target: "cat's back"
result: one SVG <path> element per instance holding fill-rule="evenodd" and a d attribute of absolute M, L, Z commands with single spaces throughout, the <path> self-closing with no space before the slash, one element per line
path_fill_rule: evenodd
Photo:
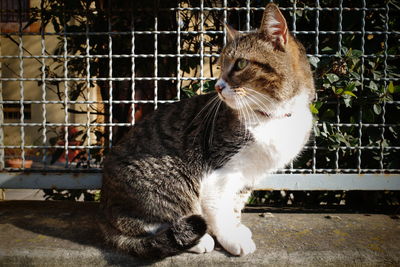
<path fill-rule="evenodd" d="M 207 115 L 208 109 L 212 104 L 211 102 L 217 97 L 215 93 L 200 95 L 172 103 L 158 106 L 159 108 L 132 127 L 124 137 L 113 147 L 108 156 L 111 157 L 146 153 L 155 154 L 167 151 L 172 153 L 182 147 L 185 142 L 185 136 L 192 135 L 194 131 L 198 130 L 198 123 L 202 120 L 202 115 Z"/>
<path fill-rule="evenodd" d="M 207 128 L 207 121 L 212 118 L 211 113 L 216 111 L 215 109 L 218 102 L 218 96 L 214 93 L 196 96 L 173 103 L 160 106 L 158 109 L 138 123 L 114 146 L 108 154 L 104 162 L 104 183 L 112 177 L 119 176 L 128 172 L 133 176 L 138 175 L 152 177 L 164 171 L 172 172 L 170 170 L 184 171 L 189 175 L 196 170 L 200 172 L 203 165 L 203 153 L 200 140 L 204 139 L 204 133 L 203 128 Z M 224 116 L 223 108 L 220 108 L 219 117 Z"/>

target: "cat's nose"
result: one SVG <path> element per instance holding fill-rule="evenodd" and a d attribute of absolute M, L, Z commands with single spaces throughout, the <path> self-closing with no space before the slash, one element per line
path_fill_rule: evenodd
<path fill-rule="evenodd" d="M 219 79 L 215 85 L 215 90 L 219 93 L 221 93 L 226 86 L 226 84 L 224 80 L 220 79 L 220 81 Z"/>

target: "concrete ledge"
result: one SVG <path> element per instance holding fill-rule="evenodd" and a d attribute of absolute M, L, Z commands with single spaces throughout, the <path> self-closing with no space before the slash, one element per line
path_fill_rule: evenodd
<path fill-rule="evenodd" d="M 317 174 L 271 174 L 266 176 L 256 185 L 256 189 L 261 190 L 357 190 L 400 190 L 400 175 L 396 173 L 390 174 L 324 174 L 321 173 Z M 61 189 L 100 189 L 102 184 L 102 173 L 63 173 L 53 172 L 49 173 L 35 172 L 4 172 L 0 174 L 0 188 L 11 189 L 52 189 L 56 188 Z"/>
<path fill-rule="evenodd" d="M 104 246 L 95 219 L 98 205 L 95 203 L 21 201 L 2 201 L 0 205 L 0 266 L 141 266 L 145 265 L 160 266 L 277 266 L 303 265 L 312 266 L 337 265 L 400 266 L 400 220 L 381 214 L 360 214 L 284 213 L 265 213 L 261 217 L 259 212 L 244 214 L 244 222 L 252 229 L 258 249 L 254 254 L 244 257 L 232 257 L 219 250 L 205 255 L 198 255 L 186 253 L 157 262 L 144 261 L 120 254 Z"/>

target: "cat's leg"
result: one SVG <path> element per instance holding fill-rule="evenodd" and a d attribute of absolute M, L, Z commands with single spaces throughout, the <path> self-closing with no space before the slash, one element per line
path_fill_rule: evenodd
<path fill-rule="evenodd" d="M 199 243 L 195 246 L 189 249 L 188 251 L 191 252 L 200 254 L 205 253 L 207 253 L 213 251 L 215 246 L 215 242 L 212 236 L 208 233 L 206 233 L 199 241 Z M 201 203 L 199 199 L 198 201 L 195 209 L 196 211 L 196 213 L 201 214 L 202 212 L 201 213 L 202 208 L 201 207 Z"/>
<path fill-rule="evenodd" d="M 214 240 L 207 232 L 200 240 L 198 244 L 187 251 L 200 254 L 204 253 L 207 253 L 213 251 L 215 244 Z"/>
<path fill-rule="evenodd" d="M 241 212 L 250 196 L 252 191 L 252 189 L 248 187 L 245 187 L 236 194 L 235 201 L 234 212 L 238 221 L 239 224 L 241 221 Z"/>
<path fill-rule="evenodd" d="M 233 197 L 231 198 L 226 198 L 221 204 L 216 211 L 214 217 L 215 222 L 216 223 L 212 224 L 213 231 L 219 243 L 229 252 L 234 255 L 238 255 L 242 256 L 255 252 L 256 246 L 252 238 L 252 234 L 250 229 L 240 222 L 240 211 L 235 212 L 235 205 L 231 205 L 235 198 Z"/>
<path fill-rule="evenodd" d="M 234 175 L 228 178 L 224 177 L 214 177 L 205 182 L 204 187 L 202 184 L 202 207 L 203 215 L 206 219 L 210 231 L 214 235 L 225 250 L 234 255 L 242 256 L 254 252 L 256 248 L 255 244 L 252 239 L 252 233 L 247 227 L 240 222 L 239 212 L 243 206 L 243 201 L 240 205 L 237 205 L 239 188 L 243 188 L 242 183 L 242 177 Z"/>

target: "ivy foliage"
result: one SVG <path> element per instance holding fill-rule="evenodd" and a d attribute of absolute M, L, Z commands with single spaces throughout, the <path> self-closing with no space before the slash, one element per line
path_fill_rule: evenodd
<path fill-rule="evenodd" d="M 400 51 L 399 35 L 390 32 L 399 32 L 399 2 L 394 0 L 369 3 L 365 11 L 359 1 L 344 1 L 345 10 L 338 8 L 337 1 L 319 0 L 320 7 L 333 7 L 328 10 L 319 10 L 315 1 L 307 0 L 300 1 L 285 0 L 278 2 L 291 28 L 296 24 L 295 35 L 305 46 L 315 76 L 317 96 L 310 108 L 315 117 L 314 136 L 302 156 L 294 163 L 293 168 L 334 172 L 338 169 L 356 172 L 362 169 L 400 169 L 400 158 L 398 153 L 400 128 L 400 72 L 398 63 Z M 49 54 L 63 55 L 66 47 L 68 55 L 100 55 L 90 60 L 78 57 L 68 60 L 68 70 L 71 76 L 106 78 L 97 82 L 103 100 L 132 100 L 134 87 L 136 99 L 151 100 L 155 98 L 155 84 L 158 89 L 158 100 L 176 99 L 179 87 L 182 93 L 181 97 L 190 97 L 199 93 L 200 89 L 206 92 L 213 90 L 215 81 L 186 80 L 180 83 L 175 79 L 160 81 L 138 80 L 133 84 L 130 80 L 108 82 L 108 77 L 153 77 L 156 71 L 159 77 L 200 77 L 200 55 L 202 47 L 208 54 L 218 54 L 223 44 L 223 36 L 211 32 L 223 30 L 223 10 L 205 10 L 202 17 L 198 11 L 170 11 L 177 6 L 177 1 L 111 1 L 87 0 L 41 0 L 41 7 L 32 9 L 30 23 L 41 21 L 44 29 L 49 25 L 58 33 L 82 33 L 59 35 L 57 49 Z M 154 34 L 129 34 L 132 30 L 145 32 L 155 30 L 155 17 L 160 31 L 196 31 L 205 30 L 205 34 L 180 34 L 180 54 L 188 54 L 193 56 L 179 58 L 180 62 L 174 57 L 157 57 L 158 69 L 154 69 Z M 262 16 L 262 10 L 251 10 L 248 24 L 246 10 L 230 9 L 226 17 L 229 24 L 238 30 L 246 30 L 247 26 L 256 29 Z M 115 123 L 131 121 L 132 106 L 127 104 L 113 105 L 112 110 L 106 103 L 104 109 L 99 110 L 93 105 L 91 112 L 104 116 L 106 122 L 112 116 Z M 158 39 L 158 54 L 177 54 L 177 35 L 159 34 Z M 70 81 L 69 100 L 85 98 L 85 89 L 94 88 L 93 82 L 79 81 Z M 59 70 L 63 68 L 65 61 L 62 57 L 51 59 L 46 67 L 46 77 L 63 77 Z M 152 111 L 154 106 L 147 104 L 135 104 L 135 118 L 139 119 Z M 62 100 L 66 97 L 60 87 L 61 82 L 55 81 L 47 84 Z M 208 57 L 203 63 L 213 76 L 218 58 Z M 180 7 L 200 7 L 200 1 L 178 0 Z M 113 131 L 113 140 L 118 141 L 128 129 L 117 126 Z M 141 54 L 149 56 L 136 58 L 126 57 L 113 58 L 112 63 L 108 57 L 111 49 L 113 55 Z M 99 135 L 107 148 L 110 133 L 108 127 Z M 251 7 L 264 7 L 268 1 L 250 0 Z M 223 2 L 204 0 L 204 7 L 221 6 Z M 233 0 L 228 2 L 228 7 L 243 6 L 243 1 Z M 87 38 L 86 32 L 97 32 Z M 135 64 L 135 73 L 132 73 L 132 64 Z M 68 112 L 88 112 L 69 110 Z"/>

